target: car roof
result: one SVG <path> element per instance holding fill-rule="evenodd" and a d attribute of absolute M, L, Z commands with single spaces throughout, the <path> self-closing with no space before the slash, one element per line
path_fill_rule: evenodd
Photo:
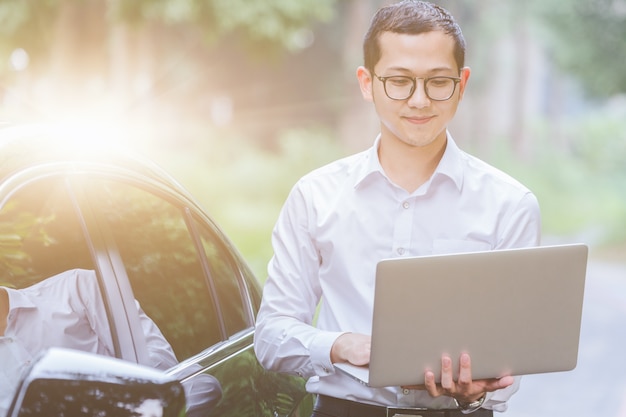
<path fill-rule="evenodd" d="M 46 125 L 31 125 L 21 126 L 9 125 L 0 127 L 0 183 L 19 172 L 43 165 L 88 166 L 98 166 L 104 169 L 126 170 L 158 182 L 175 189 L 180 193 L 193 200 L 189 194 L 176 180 L 153 161 L 123 146 L 118 145 L 112 140 L 107 142 L 100 140 L 92 140 L 97 133 L 83 130 L 74 131 Z"/>

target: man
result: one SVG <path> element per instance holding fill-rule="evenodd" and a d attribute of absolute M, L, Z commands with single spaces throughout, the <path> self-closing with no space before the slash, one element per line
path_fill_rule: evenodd
<path fill-rule="evenodd" d="M 307 390 L 318 395 L 313 416 L 387 416 L 387 407 L 446 410 L 445 414 L 419 411 L 420 415 L 454 416 L 473 412 L 482 416 L 506 410 L 506 402 L 518 387 L 518 378 L 471 380 L 471 357 L 461 356 L 459 374 L 453 374 L 450 357 L 442 357 L 439 384 L 432 371 L 425 371 L 425 386 L 373 388 L 365 387 L 333 369 L 332 363 L 347 362 L 362 366 L 368 363 L 376 262 L 384 258 L 488 250 L 539 245 L 541 216 L 535 195 L 512 178 L 460 150 L 446 128 L 462 99 L 471 71 L 464 65 L 465 43 L 461 30 L 446 10 L 426 2 L 406 0 L 380 9 L 375 15 L 364 41 L 364 66 L 357 68 L 357 77 L 364 99 L 373 103 L 380 121 L 380 133 L 371 149 L 327 165 L 303 177 L 292 190 L 280 214 L 272 237 L 274 256 L 268 266 L 268 276 L 257 321 L 255 351 L 262 364 L 269 369 L 297 374 L 307 379 Z M 441 294 L 441 308 L 453 308 Z M 316 327 L 312 323 L 321 299 Z"/>

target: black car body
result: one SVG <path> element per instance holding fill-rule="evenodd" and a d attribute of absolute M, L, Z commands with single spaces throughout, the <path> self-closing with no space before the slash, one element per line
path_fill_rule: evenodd
<path fill-rule="evenodd" d="M 182 186 L 154 164 L 135 155 L 107 146 L 93 146 L 88 132 L 72 137 L 43 128 L 0 128 L 0 285 L 22 288 L 64 271 L 77 268 L 95 270 L 113 333 L 116 357 L 137 363 L 146 349 L 133 301 L 138 300 L 146 314 L 155 322 L 171 345 L 180 363 L 166 372 L 184 383 L 206 373 L 216 376 L 222 387 L 222 399 L 209 416 L 280 416 L 295 415 L 305 396 L 302 379 L 266 371 L 259 365 L 252 349 L 255 317 L 261 298 L 260 285 L 237 251 L 212 220 Z"/>

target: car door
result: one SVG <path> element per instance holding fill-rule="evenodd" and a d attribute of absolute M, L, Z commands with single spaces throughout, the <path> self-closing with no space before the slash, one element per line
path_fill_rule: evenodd
<path fill-rule="evenodd" d="M 126 289 L 123 299 L 128 316 L 138 357 L 146 351 L 146 341 L 142 339 L 138 319 L 134 315 L 131 303 L 136 299 L 149 317 L 154 321 L 169 343 L 181 364 L 170 371 L 186 383 L 203 387 L 195 381 L 207 374 L 215 376 L 221 384 L 223 398 L 211 412 L 203 410 L 196 415 L 235 416 L 267 416 L 290 415 L 303 396 L 303 382 L 299 379 L 265 371 L 257 361 L 252 348 L 255 316 L 260 296 L 258 285 L 235 250 L 212 222 L 190 201 L 174 189 L 157 182 L 138 178 L 121 180 L 103 177 L 90 179 L 84 188 L 89 197 L 89 207 L 85 210 L 87 221 L 102 237 L 108 249 L 108 257 L 120 288 Z"/>

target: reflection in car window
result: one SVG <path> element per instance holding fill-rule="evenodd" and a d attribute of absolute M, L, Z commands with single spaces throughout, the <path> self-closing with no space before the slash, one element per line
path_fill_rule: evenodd
<path fill-rule="evenodd" d="M 171 345 L 178 359 L 183 360 L 220 341 L 221 337 L 219 323 L 210 290 L 192 237 L 185 221 L 184 212 L 167 201 L 143 190 L 126 184 L 111 182 L 103 182 L 96 187 L 98 191 L 96 207 L 106 222 L 114 238 L 128 275 L 135 296 L 148 316 L 152 318 Z"/>
<path fill-rule="evenodd" d="M 23 288 L 66 270 L 77 268 L 94 269 L 94 263 L 75 209 L 64 182 L 59 178 L 46 178 L 29 184 L 17 191 L 3 206 L 0 211 L 0 284 L 15 288 Z"/>
<path fill-rule="evenodd" d="M 243 290 L 240 286 L 239 276 L 238 271 L 234 264 L 229 252 L 222 242 L 216 235 L 205 228 L 201 228 L 196 221 L 196 226 L 199 230 L 202 243 L 209 265 L 210 272 L 212 279 L 215 284 L 215 290 L 220 301 L 220 309 L 222 313 L 228 336 L 252 326 L 246 319 L 246 313 L 243 307 L 242 294 Z"/>

